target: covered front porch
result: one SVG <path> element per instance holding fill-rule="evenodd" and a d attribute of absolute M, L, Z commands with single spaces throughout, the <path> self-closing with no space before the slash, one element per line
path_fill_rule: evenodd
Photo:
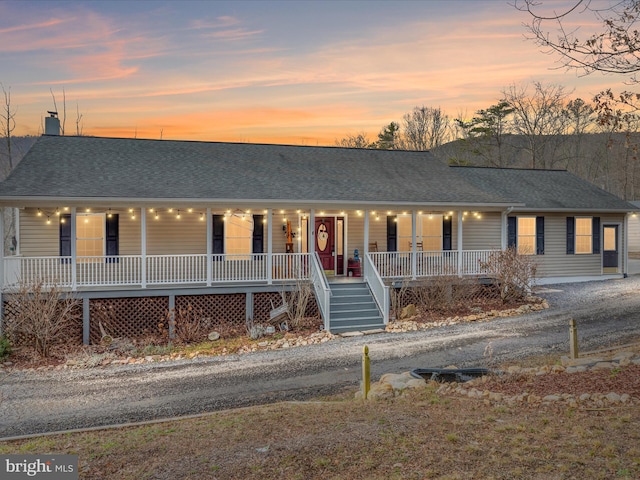
<path fill-rule="evenodd" d="M 255 288 L 276 293 L 302 282 L 310 282 L 326 329 L 351 328 L 359 313 L 375 323 L 358 325 L 364 328 L 388 324 L 390 306 L 389 286 L 394 282 L 443 275 L 478 276 L 486 273 L 483 264 L 503 239 L 502 212 L 431 211 L 390 209 L 271 208 L 259 209 L 254 205 L 234 205 L 227 208 L 205 205 L 170 207 L 132 207 L 93 205 L 68 207 L 32 206 L 13 209 L 16 236 L 11 242 L 13 249 L 1 262 L 3 291 L 8 292 L 19 285 L 39 282 L 83 294 L 132 296 L 170 290 L 222 292 L 232 286 L 236 291 Z M 368 287 L 355 300 L 353 292 L 342 293 L 347 299 L 338 300 L 334 280 L 348 277 Z M 345 318 L 346 322 L 338 328 L 334 323 Z"/>
<path fill-rule="evenodd" d="M 222 210 L 213 207 L 159 208 L 155 207 L 121 208 L 93 205 L 89 207 L 30 207 L 13 209 L 15 230 L 12 234 L 10 254 L 3 257 L 2 287 L 6 289 L 22 282 L 42 281 L 73 290 L 109 288 L 113 287 L 148 288 L 173 286 L 211 286 L 231 284 L 275 284 L 311 279 L 314 259 L 319 262 L 318 273 L 324 276 L 366 276 L 372 269 L 384 281 L 446 275 L 483 275 L 482 265 L 491 252 L 504 246 L 504 231 L 501 212 L 390 210 L 253 209 L 245 207 Z"/>

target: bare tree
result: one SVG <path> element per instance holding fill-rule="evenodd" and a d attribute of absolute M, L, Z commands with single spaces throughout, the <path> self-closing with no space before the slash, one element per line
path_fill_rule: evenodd
<path fill-rule="evenodd" d="M 429 150 L 441 145 L 451 137 L 451 127 L 449 117 L 439 108 L 420 106 L 422 107 L 416 107 L 409 113 L 405 114 L 403 118 L 404 142 L 404 147 L 409 150 Z"/>
<path fill-rule="evenodd" d="M 365 132 L 360 132 L 356 134 L 349 134 L 345 137 L 339 140 L 335 140 L 335 145 L 340 147 L 347 148 L 372 148 L 372 144 Z"/>
<path fill-rule="evenodd" d="M 6 146 L 6 151 L 8 171 L 2 173 L 6 176 L 13 168 L 12 143 L 12 134 L 16 126 L 15 117 L 16 112 L 11 105 L 11 94 L 10 87 L 6 88 L 1 82 L 0 86 L 4 95 L 4 102 L 2 110 L 2 115 L 0 118 L 0 125 L 2 128 L 2 134 L 5 138 Z"/>
<path fill-rule="evenodd" d="M 558 137 L 565 132 L 567 120 L 565 113 L 565 101 L 569 93 L 560 85 L 544 85 L 539 82 L 533 82 L 533 92 L 529 92 L 528 85 L 518 86 L 514 84 L 503 90 L 504 99 L 513 110 L 513 130 L 525 138 L 525 147 L 530 155 L 530 168 L 552 168 L 558 160 L 553 152 L 547 151 L 551 148 L 557 146 Z"/>
<path fill-rule="evenodd" d="M 63 137 L 65 135 L 66 113 L 66 93 L 64 87 L 63 88 L 62 92 L 63 98 L 63 111 L 61 124 L 60 133 Z M 57 104 L 55 95 L 52 89 L 50 89 L 54 105 L 54 111 L 59 112 L 58 107 L 57 109 Z"/>
<path fill-rule="evenodd" d="M 80 113 L 78 104 L 76 101 L 76 136 L 82 136 L 83 132 L 83 126 L 82 124 L 83 114 Z"/>
<path fill-rule="evenodd" d="M 605 4 L 593 2 L 589 0 L 577 0 L 562 11 L 545 12 L 544 4 L 538 0 L 515 0 L 513 4 L 517 9 L 526 12 L 530 15 L 530 23 L 524 23 L 532 39 L 539 45 L 560 56 L 560 62 L 563 67 L 581 70 L 587 74 L 596 71 L 619 74 L 634 76 L 640 69 L 640 31 L 634 26 L 640 17 L 640 3 L 636 0 L 621 0 Z M 565 26 L 571 23 L 584 24 L 584 17 L 581 21 L 575 17 L 582 15 L 593 18 L 601 24 L 597 32 L 581 37 L 579 28 L 568 30 Z"/>
<path fill-rule="evenodd" d="M 592 131 L 596 124 L 596 116 L 594 107 L 580 98 L 576 98 L 567 103 L 564 113 L 566 117 L 566 133 L 572 136 L 571 142 L 568 143 L 570 147 L 568 152 L 567 165 L 567 169 L 586 179 L 586 171 L 591 168 L 586 164 L 594 157 L 589 158 L 588 152 L 584 150 L 584 144 L 588 134 Z"/>

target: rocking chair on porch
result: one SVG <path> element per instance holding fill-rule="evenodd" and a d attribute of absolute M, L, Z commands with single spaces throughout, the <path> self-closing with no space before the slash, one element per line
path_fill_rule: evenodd
<path fill-rule="evenodd" d="M 416 242 L 416 250 L 419 251 L 423 251 L 423 242 Z M 409 245 L 411 249 L 412 247 L 412 243 L 410 241 Z"/>
<path fill-rule="evenodd" d="M 373 242 L 369 242 L 368 251 L 371 252 L 378 252 L 378 246 L 377 241 Z"/>

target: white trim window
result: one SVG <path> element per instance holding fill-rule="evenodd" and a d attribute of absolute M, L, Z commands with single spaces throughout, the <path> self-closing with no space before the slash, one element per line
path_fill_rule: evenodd
<path fill-rule="evenodd" d="M 101 257 L 105 255 L 105 214 L 79 213 L 76 219 L 76 253 L 77 257 Z"/>
<path fill-rule="evenodd" d="M 416 216 L 416 238 L 417 250 L 428 251 L 439 251 L 443 250 L 443 214 L 420 214 Z M 397 215 L 398 251 L 412 251 L 412 215 Z"/>
<path fill-rule="evenodd" d="M 231 215 L 226 218 L 225 224 L 225 253 L 233 255 L 244 255 L 252 253 L 252 246 L 254 226 L 254 221 L 252 215 Z"/>
<path fill-rule="evenodd" d="M 536 216 L 517 216 L 517 253 L 521 255 L 536 255 Z"/>
<path fill-rule="evenodd" d="M 575 217 L 575 254 L 593 254 L 593 217 Z"/>

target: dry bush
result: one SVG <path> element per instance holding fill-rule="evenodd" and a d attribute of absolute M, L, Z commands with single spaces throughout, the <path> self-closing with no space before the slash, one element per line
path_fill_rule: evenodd
<path fill-rule="evenodd" d="M 448 306 L 459 303 L 459 299 L 453 296 L 459 297 L 462 290 L 454 286 L 462 280 L 456 276 L 444 275 L 422 280 L 415 285 L 412 290 L 416 306 L 428 311 L 442 312 L 447 310 Z"/>
<path fill-rule="evenodd" d="M 101 338 L 101 343 L 111 343 L 114 337 L 114 333 L 117 329 L 118 324 L 116 312 L 113 305 L 107 304 L 100 302 L 95 302 L 94 307 L 93 316 L 98 322 Z"/>
<path fill-rule="evenodd" d="M 461 308 L 483 303 L 496 297 L 495 289 L 481 284 L 475 277 L 459 277 L 455 275 L 442 275 L 423 279 L 415 283 L 410 292 L 413 301 L 421 310 L 441 314 L 448 314 Z"/>
<path fill-rule="evenodd" d="M 175 338 L 180 342 L 186 344 L 195 343 L 202 340 L 206 330 L 205 326 L 202 321 L 203 317 L 203 312 L 196 309 L 190 304 L 185 308 L 178 308 L 169 310 L 166 315 L 168 325 L 173 325 L 173 330 Z"/>
<path fill-rule="evenodd" d="M 283 303 L 288 306 L 287 310 L 287 314 L 289 326 L 295 329 L 299 327 L 302 321 L 306 316 L 307 307 L 313 295 L 313 289 L 310 281 L 301 280 L 297 280 L 292 289 L 288 291 L 281 292 Z"/>
<path fill-rule="evenodd" d="M 481 262 L 481 266 L 487 273 L 490 276 L 497 281 L 500 292 L 500 297 L 503 303 L 507 303 L 516 302 L 524 300 L 531 291 L 535 283 L 537 268 L 535 261 L 531 256 L 523 255 L 519 255 L 514 247 L 510 247 L 505 250 L 493 252 L 489 255 L 487 262 Z"/>
<path fill-rule="evenodd" d="M 410 302 L 411 294 L 410 284 L 409 280 L 405 279 L 399 288 L 392 286 L 390 288 L 390 297 L 391 313 L 395 316 L 396 320 L 400 318 L 402 309 Z"/>
<path fill-rule="evenodd" d="M 35 280 L 31 282 L 21 282 L 14 292 L 10 292 L 7 296 L 7 310 L 12 313 L 7 317 L 5 326 L 7 334 L 14 344 L 25 342 L 32 343 L 37 353 L 45 357 L 50 355 L 51 346 L 64 341 L 73 325 L 80 317 L 80 300 L 73 297 L 69 292 L 62 292 L 61 288 L 55 283 L 46 285 L 43 280 Z"/>

